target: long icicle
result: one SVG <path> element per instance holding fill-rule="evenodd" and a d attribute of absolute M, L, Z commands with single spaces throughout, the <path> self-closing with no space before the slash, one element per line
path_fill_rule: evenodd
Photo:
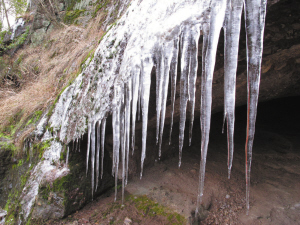
<path fill-rule="evenodd" d="M 153 65 L 152 60 L 150 56 L 146 56 L 146 57 L 142 62 L 142 90 L 142 102 L 141 100 L 142 106 L 142 124 L 143 122 L 142 131 L 142 145 L 141 166 L 141 171 L 140 178 L 142 178 L 142 177 L 144 162 L 146 155 L 146 145 L 147 133 L 148 115 L 149 101 L 150 93 L 151 77 L 151 73 Z"/>
<path fill-rule="evenodd" d="M 94 190 L 95 184 L 94 186 L 95 169 L 95 147 L 96 143 L 95 139 L 96 133 L 95 135 L 96 128 L 95 130 L 96 125 L 96 121 L 93 121 L 92 123 L 91 142 L 91 173 L 92 189 L 92 200 L 93 198 Z"/>
<path fill-rule="evenodd" d="M 247 131 L 245 148 L 246 162 L 245 170 L 246 176 L 246 205 L 247 215 L 249 212 L 250 183 L 251 160 L 252 158 L 252 150 L 254 138 L 257 109 L 258 98 L 260 82 L 261 68 L 262 55 L 263 47 L 263 39 L 265 19 L 266 9 L 266 0 L 245 0 L 245 5 L 244 9 L 246 33 L 247 53 L 247 89 L 248 93 L 247 118 Z"/>
<path fill-rule="evenodd" d="M 86 176 L 88 172 L 89 155 L 90 151 L 90 145 L 91 131 L 91 123 L 88 123 L 88 139 L 87 150 L 86 165 Z"/>
<path fill-rule="evenodd" d="M 115 199 L 116 201 L 117 191 L 118 171 L 119 163 L 119 159 L 120 139 L 120 102 L 118 102 L 121 92 L 120 87 L 116 86 L 114 88 L 113 108 L 113 114 L 112 118 L 113 124 L 113 170 L 112 172 L 115 178 Z"/>
<path fill-rule="evenodd" d="M 96 156 L 96 190 L 95 188 L 96 192 L 98 187 L 99 173 L 99 162 L 100 164 L 99 160 L 100 156 L 99 158 L 100 154 L 100 133 L 101 121 L 98 121 L 97 126 L 97 141 Z"/>
<path fill-rule="evenodd" d="M 104 156 L 104 150 L 105 136 L 106 120 L 105 116 L 102 120 L 101 127 L 101 180 L 103 177 L 103 172 Z"/>
<path fill-rule="evenodd" d="M 170 70 L 171 80 L 171 118 L 169 136 L 169 145 L 171 144 L 171 140 L 173 124 L 174 109 L 176 93 L 177 74 L 178 61 L 179 45 L 179 39 L 178 37 L 174 39 L 173 55 L 172 57 Z"/>
<path fill-rule="evenodd" d="M 238 57 L 239 42 L 241 22 L 241 17 L 243 6 L 243 0 L 228 0 L 227 5 L 226 14 L 224 24 L 224 63 L 224 123 L 227 119 L 227 134 L 228 156 L 228 160 L 227 164 L 228 168 L 228 178 L 230 178 L 231 171 L 233 158 L 234 146 L 234 134 L 235 112 L 235 104 L 236 82 L 236 77 Z"/>
<path fill-rule="evenodd" d="M 128 179 L 128 175 L 129 159 L 130 141 L 130 117 L 131 111 L 132 93 L 132 81 L 130 78 L 126 86 L 125 93 L 126 97 L 125 95 L 125 132 L 126 150 L 126 167 L 125 182 L 125 186 L 127 185 Z"/>
<path fill-rule="evenodd" d="M 162 84 L 162 93 L 161 106 L 161 110 L 160 119 L 161 119 L 160 123 L 159 142 L 159 160 L 161 156 L 161 152 L 162 140 L 164 127 L 166 108 L 167 97 L 168 93 L 169 79 L 170 66 L 172 57 L 172 52 L 170 52 L 170 50 L 172 51 L 173 43 L 171 42 L 169 42 L 165 44 L 163 50 L 163 55 L 162 59 L 164 67 L 163 69 Z"/>
<path fill-rule="evenodd" d="M 121 99 L 123 100 L 119 103 L 121 104 L 120 109 L 120 137 L 121 147 L 122 171 L 122 205 L 124 201 L 124 197 L 125 179 L 125 143 L 125 114 L 124 99 Z M 124 90 L 121 92 L 124 93 Z"/>
<path fill-rule="evenodd" d="M 189 110 L 190 116 L 189 135 L 189 146 L 191 146 L 192 136 L 193 125 L 194 119 L 195 99 L 196 84 L 198 65 L 198 43 L 200 35 L 200 28 L 197 26 L 193 26 L 190 31 L 191 33 L 189 39 L 190 37 L 189 44 L 189 51 L 191 52 L 190 57 L 190 61 L 189 82 Z"/>
<path fill-rule="evenodd" d="M 162 54 L 161 46 L 158 46 L 155 52 L 156 52 L 155 56 L 156 62 L 155 66 L 156 68 L 156 144 L 158 144 L 160 127 L 160 122 L 162 103 L 162 94 L 163 90 L 164 72 L 164 62 Z"/>
<path fill-rule="evenodd" d="M 212 86 L 213 74 L 215 65 L 217 45 L 218 43 L 220 31 L 223 24 L 225 14 L 226 6 L 226 0 L 223 0 L 215 3 L 212 7 L 210 26 L 209 30 L 204 29 L 203 31 L 204 35 L 203 40 L 206 52 L 203 52 L 204 64 L 201 66 L 204 68 L 202 76 L 202 80 L 201 87 L 203 88 L 201 91 L 201 107 L 200 111 L 201 129 L 201 157 L 200 166 L 199 187 L 196 212 L 197 214 L 202 199 L 204 188 L 204 182 L 206 161 L 207 151 L 209 139 L 211 116 L 212 92 Z"/>
<path fill-rule="evenodd" d="M 135 126 L 137 114 L 137 108 L 139 96 L 140 79 L 141 73 L 140 68 L 136 66 L 133 70 L 132 75 L 132 86 L 133 84 L 132 93 L 132 122 L 131 133 L 132 131 L 131 142 L 132 154 L 134 153 L 135 141 Z"/>
<path fill-rule="evenodd" d="M 184 134 L 186 118 L 186 111 L 188 99 L 188 87 L 189 81 L 188 83 L 189 76 L 188 78 L 190 66 L 189 63 L 191 62 L 189 61 L 190 55 L 189 48 L 189 31 L 190 27 L 186 26 L 183 30 L 181 36 L 181 67 L 180 88 L 180 114 L 179 135 L 179 161 L 178 166 L 180 167 L 181 165 L 182 151 L 184 140 Z"/>

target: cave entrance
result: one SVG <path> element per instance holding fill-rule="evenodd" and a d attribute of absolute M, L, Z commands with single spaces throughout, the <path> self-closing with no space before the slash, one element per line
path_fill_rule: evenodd
<path fill-rule="evenodd" d="M 203 224 L 229 223 L 234 224 L 269 224 L 294 224 L 300 220 L 300 195 L 299 191 L 300 185 L 300 150 L 299 129 L 300 119 L 296 103 L 300 101 L 300 96 L 277 99 L 258 103 L 258 110 L 252 164 L 250 198 L 250 208 L 249 217 L 245 214 L 245 155 L 244 150 L 246 134 L 246 106 L 236 107 L 235 137 L 235 148 L 231 179 L 227 180 L 227 146 L 226 133 L 222 134 L 222 126 L 223 116 L 222 112 L 212 115 L 212 120 L 207 162 L 205 181 L 204 201 L 200 211 Z M 142 180 L 137 176 L 132 176 L 126 189 L 127 192 L 137 195 L 146 195 L 158 202 L 169 207 L 189 218 L 196 207 L 197 191 L 199 178 L 200 146 L 201 140 L 199 118 L 195 118 L 192 146 L 188 146 L 188 133 L 186 132 L 181 169 L 178 166 L 178 123 L 173 126 L 172 144 L 168 145 L 168 126 L 166 125 L 162 151 L 163 156 L 160 161 L 151 155 L 157 155 L 158 148 L 155 144 L 155 128 L 148 128 L 147 151 L 147 158 L 149 162 L 145 168 Z M 186 131 L 188 126 L 186 123 Z"/>

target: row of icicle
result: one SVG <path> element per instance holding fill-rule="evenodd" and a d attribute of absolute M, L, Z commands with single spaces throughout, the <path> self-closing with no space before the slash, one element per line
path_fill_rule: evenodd
<path fill-rule="evenodd" d="M 247 71 L 248 89 L 247 132 L 245 149 L 246 153 L 246 203 L 247 213 L 249 209 L 249 196 L 252 149 L 254 135 L 259 86 L 266 4 L 266 0 L 222 0 L 218 6 L 211 8 L 210 22 L 196 25 L 184 25 L 181 29 L 180 35 L 158 47 L 153 55 L 145 55 L 141 60 L 141 65 L 131 69 L 132 73 L 127 83 L 115 84 L 112 106 L 113 140 L 113 162 L 112 173 L 115 177 L 116 193 L 119 167 L 119 152 L 121 148 L 122 176 L 122 201 L 124 197 L 124 191 L 128 178 L 128 165 L 130 144 L 133 155 L 135 143 L 135 130 L 136 116 L 142 114 L 142 125 L 141 177 L 142 177 L 144 161 L 146 156 L 146 143 L 151 74 L 154 66 L 156 70 L 156 110 L 157 114 L 156 127 L 156 142 L 159 146 L 159 157 L 161 157 L 161 146 L 164 127 L 169 80 L 171 81 L 171 111 L 170 144 L 172 130 L 177 78 L 178 56 L 181 60 L 180 83 L 180 111 L 179 134 L 179 168 L 181 163 L 187 107 L 189 108 L 189 144 L 191 144 L 192 132 L 194 117 L 196 83 L 198 66 L 198 41 L 202 33 L 203 37 L 201 89 L 200 123 L 201 129 L 201 155 L 199 185 L 197 204 L 197 210 L 202 200 L 204 185 L 205 168 L 210 129 L 212 96 L 212 83 L 218 42 L 221 28 L 223 28 L 225 37 L 224 62 L 224 123 L 227 122 L 228 151 L 228 178 L 230 178 L 234 147 L 233 148 L 234 124 L 235 94 L 237 63 L 242 10 L 244 5 L 245 20 L 247 43 L 247 59 L 248 67 Z M 89 154 L 91 154 L 92 190 L 94 193 L 94 178 L 96 170 L 96 190 L 98 186 L 100 148 L 101 150 L 101 179 L 103 174 L 103 164 L 106 117 L 100 121 L 91 121 L 88 126 L 88 146 L 86 163 L 88 171 Z"/>

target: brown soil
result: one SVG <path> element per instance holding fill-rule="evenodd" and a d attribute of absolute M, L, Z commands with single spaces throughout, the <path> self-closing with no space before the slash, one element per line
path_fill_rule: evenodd
<path fill-rule="evenodd" d="M 245 204 L 244 151 L 245 129 L 244 120 L 238 116 L 236 123 L 234 161 L 230 180 L 227 179 L 227 164 L 226 135 L 221 134 L 222 115 L 218 114 L 212 118 L 212 126 L 206 171 L 204 200 L 200 212 L 200 222 L 196 222 L 192 214 L 196 207 L 196 202 L 198 183 L 198 176 L 200 156 L 200 139 L 195 138 L 200 133 L 196 125 L 192 146 L 184 149 L 181 169 L 178 166 L 178 156 L 174 156 L 162 161 L 157 161 L 154 166 L 145 170 L 141 180 L 136 176 L 131 179 L 126 189 L 126 194 L 137 196 L 144 195 L 156 202 L 184 216 L 187 220 L 186 224 L 299 224 L 300 218 L 300 151 L 299 128 L 295 129 L 298 120 L 287 125 L 283 117 L 281 122 L 286 124 L 285 128 L 275 128 L 276 124 L 270 125 L 265 116 L 258 116 L 257 126 L 254 146 L 251 177 L 250 212 L 246 216 Z M 138 210 L 131 201 L 126 200 L 123 207 L 111 207 L 121 204 L 121 190 L 119 190 L 117 203 L 114 203 L 114 194 L 109 192 L 88 205 L 78 212 L 59 222 L 59 224 L 124 224 L 125 218 L 129 218 L 133 224 L 171 224 L 164 216 L 150 216 Z M 268 105 L 260 110 L 267 112 Z M 165 144 L 165 149 L 169 146 Z M 292 117 L 287 119 L 291 121 Z"/>

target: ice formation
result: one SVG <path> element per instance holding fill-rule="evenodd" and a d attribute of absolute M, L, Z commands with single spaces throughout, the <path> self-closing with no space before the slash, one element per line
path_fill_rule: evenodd
<path fill-rule="evenodd" d="M 225 88 L 224 119 L 227 123 L 228 149 L 228 177 L 232 168 L 234 124 L 235 89 L 238 49 L 242 10 L 244 10 L 247 41 L 248 83 L 248 101 L 246 151 L 246 187 L 247 210 L 249 210 L 249 195 L 251 160 L 259 85 L 266 6 L 266 0 L 170 0 L 166 1 L 152 0 L 133 0 L 121 18 L 115 24 L 108 28 L 107 32 L 97 49 L 93 59 L 89 65 L 67 89 L 63 92 L 50 119 L 51 124 L 61 141 L 67 144 L 72 141 L 76 143 L 77 148 L 84 133 L 88 132 L 87 161 L 87 172 L 89 161 L 92 177 L 92 189 L 98 186 L 100 151 L 101 153 L 101 178 L 103 173 L 103 164 L 105 124 L 107 115 L 111 112 L 113 123 L 113 162 L 112 173 L 117 181 L 120 160 L 122 164 L 122 193 L 127 182 L 128 174 L 128 164 L 130 148 L 133 154 L 135 143 L 135 124 L 141 114 L 142 128 L 141 177 L 146 153 L 146 144 L 151 73 L 155 68 L 156 80 L 156 100 L 157 124 L 156 140 L 158 144 L 159 157 L 161 154 L 161 145 L 164 128 L 169 79 L 171 80 L 171 118 L 170 141 L 172 129 L 177 76 L 180 76 L 180 100 L 179 167 L 181 162 L 186 117 L 190 120 L 189 131 L 189 142 L 191 141 L 194 115 L 196 82 L 198 66 L 198 44 L 200 36 L 203 35 L 202 60 L 201 93 L 200 123 L 201 129 L 201 156 L 199 182 L 198 205 L 200 204 L 203 196 L 206 158 L 209 139 L 212 97 L 212 82 L 215 64 L 216 52 L 221 29 L 224 28 L 225 40 L 225 59 L 224 66 Z M 177 74 L 178 62 L 182 70 Z M 125 8 L 128 1 L 120 8 Z"/>
<path fill-rule="evenodd" d="M 18 28 L 24 26 L 25 22 L 23 19 L 24 18 L 18 18 L 14 24 L 13 23 L 11 34 L 12 32 L 10 39 L 13 40 L 15 36 L 15 34 Z"/>
<path fill-rule="evenodd" d="M 28 217 L 35 202 L 39 189 L 40 184 L 43 180 L 52 179 L 54 180 L 60 177 L 64 176 L 69 173 L 69 169 L 67 167 L 57 168 L 56 164 L 59 164 L 60 160 L 60 156 L 63 146 L 58 142 L 52 139 L 51 146 L 44 152 L 43 156 L 43 160 L 38 163 L 33 169 L 31 173 L 30 178 L 23 189 L 20 197 L 21 209 L 19 213 L 18 224 L 22 224 L 22 221 L 26 221 Z"/>

